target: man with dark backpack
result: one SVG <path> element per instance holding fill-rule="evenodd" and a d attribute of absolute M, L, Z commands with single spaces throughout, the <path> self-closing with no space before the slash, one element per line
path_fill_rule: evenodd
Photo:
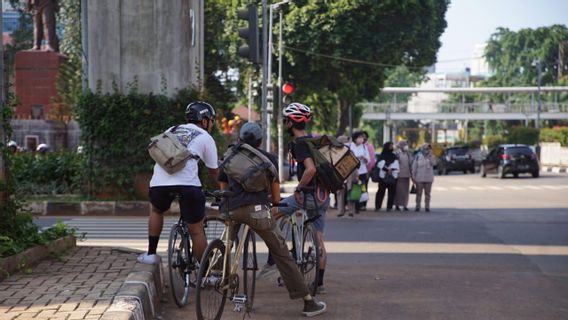
<path fill-rule="evenodd" d="M 232 196 L 222 203 L 221 211 L 225 212 L 227 208 L 231 219 L 236 222 L 246 224 L 264 240 L 282 277 L 291 299 L 303 298 L 304 306 L 302 313 L 304 316 L 311 317 L 324 313 L 326 309 L 325 303 L 316 301 L 312 297 L 294 260 L 271 214 L 268 203 L 278 204 L 280 200 L 280 185 L 276 168 L 278 162 L 273 155 L 259 149 L 262 141 L 262 130 L 257 123 L 246 123 L 240 128 L 239 143 L 230 147 L 221 163 L 218 181 L 223 189 L 228 189 L 233 192 Z"/>
<path fill-rule="evenodd" d="M 307 141 L 313 137 L 306 133 L 306 125 L 311 119 L 311 111 L 309 107 L 299 103 L 290 103 L 283 111 L 285 125 L 288 132 L 294 139 L 290 150 L 293 158 L 297 161 L 298 171 L 298 184 L 292 196 L 283 199 L 283 203 L 287 203 L 286 207 L 273 208 L 273 212 L 277 218 L 279 214 L 291 215 L 300 208 L 304 207 L 304 201 L 307 210 L 317 210 L 319 217 L 313 223 L 316 230 L 316 235 L 320 248 L 320 267 L 317 286 L 316 293 L 325 293 L 323 281 L 327 258 L 324 242 L 324 233 L 326 213 L 330 203 L 328 190 L 319 186 L 317 182 L 317 173 L 316 166 Z M 270 256 L 265 269 L 270 268 Z"/>
<path fill-rule="evenodd" d="M 208 174 L 212 181 L 216 181 L 218 173 L 218 160 L 216 144 L 210 134 L 215 122 L 215 111 L 212 106 L 205 102 L 198 101 L 189 104 L 186 108 L 185 114 L 187 123 L 170 128 L 165 132 L 171 132 L 181 145 L 188 150 L 191 157 L 176 171 L 169 171 L 158 162 L 154 165 L 154 171 L 150 183 L 149 196 L 152 207 L 149 219 L 148 228 L 149 237 L 148 252 L 137 257 L 139 262 L 149 264 L 157 264 L 159 260 L 156 254 L 159 239 L 163 226 L 164 219 L 163 215 L 170 207 L 174 199 L 179 195 L 180 213 L 183 221 L 187 223 L 193 244 L 193 254 L 199 261 L 207 245 L 207 241 L 205 236 L 203 222 L 205 215 L 205 197 L 202 191 L 202 185 L 198 175 L 198 161 L 203 161 L 208 170 Z"/>

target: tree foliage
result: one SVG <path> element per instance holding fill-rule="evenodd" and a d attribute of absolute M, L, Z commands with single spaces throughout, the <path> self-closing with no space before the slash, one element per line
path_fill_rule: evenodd
<path fill-rule="evenodd" d="M 308 94 L 326 89 L 336 94 L 338 103 L 339 125 L 338 134 L 343 134 L 348 122 L 347 113 L 349 106 L 365 99 L 374 98 L 383 85 L 386 78 L 385 69 L 399 65 L 407 65 L 413 68 L 419 68 L 433 64 L 440 44 L 439 38 L 446 26 L 444 17 L 449 1 L 415 1 L 339 0 L 335 1 L 313 0 L 301 0 L 289 5 L 289 11 L 286 15 L 286 30 L 285 35 L 287 58 L 290 64 L 289 77 L 294 79 L 301 94 Z M 317 117 L 319 106 L 313 106 Z"/>
<path fill-rule="evenodd" d="M 541 66 L 541 85 L 555 85 L 561 80 L 558 76 L 559 56 L 559 45 L 568 40 L 568 28 L 564 25 L 555 25 L 548 27 L 542 27 L 535 29 L 526 28 L 515 32 L 505 28 L 499 28 L 490 38 L 484 54 L 490 67 L 495 74 L 485 84 L 489 86 L 536 86 L 538 82 L 538 71 L 534 62 L 539 59 Z M 562 57 L 564 67 L 563 74 L 568 74 L 568 53 Z M 565 47 L 568 52 L 568 43 Z"/>

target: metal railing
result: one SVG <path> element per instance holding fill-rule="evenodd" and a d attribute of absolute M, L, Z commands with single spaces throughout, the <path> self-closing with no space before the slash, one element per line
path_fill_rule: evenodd
<path fill-rule="evenodd" d="M 439 103 L 432 106 L 424 105 L 422 110 L 413 110 L 418 108 L 409 107 L 408 103 L 363 103 L 357 104 L 363 107 L 363 113 L 517 113 L 530 114 L 538 112 L 538 105 L 535 103 L 527 102 L 525 103 L 497 103 L 493 104 L 485 103 Z M 568 113 L 568 103 L 548 102 L 542 102 L 540 113 Z"/>

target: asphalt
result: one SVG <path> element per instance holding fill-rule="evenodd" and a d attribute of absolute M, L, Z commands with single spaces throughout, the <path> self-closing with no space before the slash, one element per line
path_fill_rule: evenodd
<path fill-rule="evenodd" d="M 444 177 L 436 178 L 438 189 L 435 200 L 444 198 L 443 202 L 436 201 L 431 213 L 363 212 L 353 218 L 337 218 L 333 209 L 328 212 L 330 247 L 330 261 L 326 274 L 326 286 L 328 293 L 317 297 L 328 304 L 328 311 L 320 319 L 568 319 L 568 241 L 566 230 L 568 223 L 568 203 L 565 197 L 566 176 L 545 175 L 538 179 L 482 179 L 476 176 Z M 65 255 L 45 260 L 31 270 L 13 275 L 0 282 L 0 320 L 10 319 L 166 319 L 193 318 L 195 305 L 193 295 L 187 308 L 177 309 L 170 300 L 165 267 L 142 265 L 135 260 L 139 251 L 115 247 L 87 246 L 76 247 Z M 290 301 L 285 289 L 276 285 L 276 277 L 257 281 L 256 303 L 250 319 L 300 319 L 301 301 Z M 244 313 L 234 313 L 229 303 L 222 319 L 243 319 Z M 294 181 L 283 185 L 283 191 L 292 192 L 295 185 Z M 259 261 L 264 261 L 265 251 L 260 248 Z M 458 196 L 469 186 L 468 197 Z M 524 184 L 533 189 L 521 189 Z"/>

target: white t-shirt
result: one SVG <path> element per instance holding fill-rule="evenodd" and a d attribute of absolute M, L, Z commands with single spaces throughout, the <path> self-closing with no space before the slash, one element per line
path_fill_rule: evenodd
<path fill-rule="evenodd" d="M 350 148 L 353 153 L 361 162 L 361 164 L 358 169 L 358 175 L 366 174 L 367 172 L 367 164 L 370 160 L 369 152 L 367 148 L 364 144 L 357 146 L 354 142 L 350 144 Z M 365 163 L 362 159 L 366 159 Z"/>
<path fill-rule="evenodd" d="M 218 161 L 217 150 L 215 142 L 209 133 L 205 130 L 193 124 L 184 124 L 177 127 L 175 134 L 179 140 L 192 154 L 197 156 L 204 162 L 205 166 L 211 169 L 218 169 Z M 150 187 L 159 186 L 170 186 L 174 185 L 193 186 L 201 186 L 201 182 L 198 175 L 198 160 L 191 159 L 186 163 L 185 168 L 173 174 L 169 174 L 156 163 L 154 167 L 153 175 L 150 181 Z M 171 130 L 172 127 L 167 130 Z"/>

